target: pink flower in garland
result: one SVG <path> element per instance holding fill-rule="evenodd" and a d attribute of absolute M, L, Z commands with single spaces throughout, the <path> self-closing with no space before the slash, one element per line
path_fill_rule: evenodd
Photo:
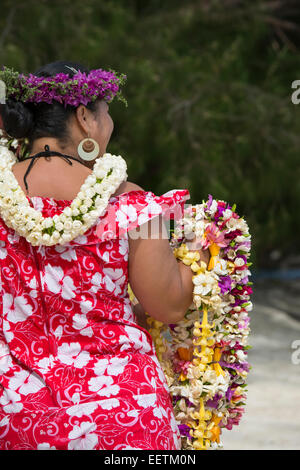
<path fill-rule="evenodd" d="M 236 288 L 232 289 L 231 294 L 235 296 L 240 295 L 238 296 L 249 295 L 253 293 L 253 289 L 250 286 L 244 285 L 243 284 L 242 289 L 238 289 Z"/>
<path fill-rule="evenodd" d="M 174 368 L 175 372 L 179 373 L 183 372 L 181 373 L 187 374 L 188 369 L 190 365 L 190 361 L 179 360 L 174 364 Z"/>
<path fill-rule="evenodd" d="M 207 226 L 202 238 L 202 248 L 205 249 L 214 243 L 220 247 L 226 247 L 228 243 L 225 239 L 224 234 L 218 229 L 217 225 L 213 222 Z"/>
<path fill-rule="evenodd" d="M 227 424 L 224 426 L 225 425 L 221 425 L 221 427 L 225 427 L 226 429 L 231 430 L 234 425 L 238 425 L 242 416 L 244 412 L 244 409 L 241 407 L 238 407 L 230 409 L 230 416 L 227 420 Z"/>

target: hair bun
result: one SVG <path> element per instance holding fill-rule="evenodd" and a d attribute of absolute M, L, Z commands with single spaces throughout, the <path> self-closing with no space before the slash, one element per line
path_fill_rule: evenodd
<path fill-rule="evenodd" d="M 12 137 L 18 139 L 27 137 L 31 132 L 33 127 L 34 121 L 33 114 L 31 110 L 25 104 L 20 101 L 16 101 L 12 98 L 8 98 L 5 103 L 1 107 L 1 113 L 3 122 L 4 130 Z"/>

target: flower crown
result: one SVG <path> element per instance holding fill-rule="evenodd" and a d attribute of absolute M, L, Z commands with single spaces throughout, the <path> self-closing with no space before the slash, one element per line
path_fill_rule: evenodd
<path fill-rule="evenodd" d="M 51 104 L 53 100 L 60 102 L 65 106 L 69 105 L 77 107 L 80 103 L 85 105 L 89 102 L 101 98 L 107 102 L 111 102 L 115 96 L 127 106 L 129 105 L 126 100 L 122 95 L 119 87 L 124 84 L 127 78 L 126 74 L 119 74 L 113 70 L 106 71 L 102 69 L 98 69 L 92 70 L 88 73 L 78 71 L 72 67 L 66 66 L 75 74 L 71 77 L 67 74 L 61 73 L 48 77 L 39 77 L 33 74 L 25 75 L 17 72 L 10 68 L 3 66 L 0 72 L 0 79 L 5 85 L 5 98 L 11 97 L 18 101 L 35 103 L 44 102 Z"/>

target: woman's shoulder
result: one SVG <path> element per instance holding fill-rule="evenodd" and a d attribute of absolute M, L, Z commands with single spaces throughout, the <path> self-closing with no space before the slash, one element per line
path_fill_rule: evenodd
<path fill-rule="evenodd" d="M 114 196 L 117 196 L 121 194 L 128 193 L 132 191 L 143 191 L 145 190 L 138 185 L 132 182 L 128 181 L 124 181 L 119 187 L 117 191 L 115 192 Z"/>

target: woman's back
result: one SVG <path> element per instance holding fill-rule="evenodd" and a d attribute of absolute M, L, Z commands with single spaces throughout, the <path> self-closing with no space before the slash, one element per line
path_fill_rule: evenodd
<path fill-rule="evenodd" d="M 34 167 L 29 174 L 27 178 L 28 186 L 28 193 L 26 190 L 24 182 L 24 176 L 30 163 L 30 159 L 16 163 L 13 167 L 13 172 L 21 188 L 29 196 L 49 197 L 58 200 L 73 200 L 77 195 L 81 187 L 88 175 L 92 174 L 92 170 L 78 162 L 73 160 L 72 165 L 68 165 L 63 159 L 53 155 L 48 162 L 45 158 L 40 158 L 35 162 Z M 114 195 L 116 195 L 136 189 L 142 189 L 133 183 L 124 180 L 121 184 Z"/>
<path fill-rule="evenodd" d="M 183 202 L 188 196 L 188 191 L 172 191 L 161 197 L 141 189 L 119 192 L 110 198 L 107 210 L 101 219 L 101 236 L 97 225 L 63 246 L 31 246 L 24 238 L 19 236 L 0 219 L 1 247 L 0 256 L 3 308 L 2 316 L 1 361 L 3 372 L 1 382 L 4 392 L 0 400 L 2 413 L 0 419 L 10 421 L 0 443 L 0 448 L 38 448 L 49 447 L 75 449 L 83 448 L 112 449 L 136 448 L 147 449 L 179 449 L 179 436 L 165 379 L 155 353 L 153 342 L 149 333 L 137 324 L 128 295 L 128 229 L 157 215 L 150 208 L 172 209 L 179 201 Z M 60 200 L 50 197 L 30 196 L 27 200 L 46 217 L 53 217 L 70 204 L 71 200 Z M 135 217 L 124 219 L 128 207 L 134 207 Z M 112 213 L 116 224 L 114 234 L 111 229 Z M 132 426 L 141 430 L 131 435 Z M 28 423 L 25 432 L 22 425 L 25 419 Z M 125 183 L 123 189 L 130 188 L 130 183 Z M 151 421 L 155 429 L 149 428 Z"/>

